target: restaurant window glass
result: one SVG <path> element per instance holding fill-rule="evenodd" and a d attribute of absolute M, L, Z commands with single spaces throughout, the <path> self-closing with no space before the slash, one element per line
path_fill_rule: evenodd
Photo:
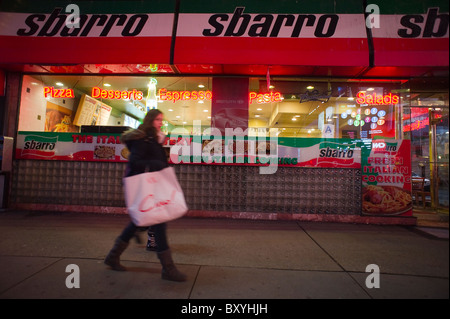
<path fill-rule="evenodd" d="M 211 122 L 211 109 L 212 89 L 211 78 L 205 77 L 121 76 L 28 75 L 24 75 L 22 83 L 18 130 L 23 131 L 52 132 L 82 132 L 88 128 L 97 127 L 131 127 L 135 128 L 141 123 L 148 109 L 159 108 L 165 115 L 164 131 L 168 133 L 177 127 L 184 127 L 191 135 L 194 129 L 193 120 L 200 121 L 202 127 L 209 127 Z"/>
<path fill-rule="evenodd" d="M 278 129 L 278 137 L 327 138 L 371 139 L 376 138 L 398 138 L 401 130 L 398 126 L 399 109 L 401 98 L 400 83 L 394 82 L 368 82 L 347 80 L 343 81 L 325 79 L 321 80 L 288 79 L 276 78 L 271 80 L 254 78 L 250 80 L 250 90 L 249 126 L 251 131 L 260 133 L 271 128 Z"/>

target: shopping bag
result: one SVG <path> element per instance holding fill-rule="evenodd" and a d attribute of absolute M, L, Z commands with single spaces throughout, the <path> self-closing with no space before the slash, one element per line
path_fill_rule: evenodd
<path fill-rule="evenodd" d="M 188 210 L 185 200 L 184 194 L 178 181 L 173 167 L 167 167 L 162 170 L 154 172 L 148 172 L 124 178 L 124 186 L 125 200 L 128 213 L 133 223 L 137 226 L 149 226 L 166 222 L 179 218 L 186 214 Z"/>

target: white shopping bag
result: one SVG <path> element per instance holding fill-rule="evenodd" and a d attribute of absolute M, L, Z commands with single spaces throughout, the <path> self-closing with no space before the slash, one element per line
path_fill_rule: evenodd
<path fill-rule="evenodd" d="M 149 226 L 165 222 L 179 218 L 186 214 L 188 210 L 182 189 L 178 181 L 173 167 L 167 167 L 160 171 L 144 173 L 124 178 L 125 200 L 128 212 L 134 224 L 138 226 Z"/>

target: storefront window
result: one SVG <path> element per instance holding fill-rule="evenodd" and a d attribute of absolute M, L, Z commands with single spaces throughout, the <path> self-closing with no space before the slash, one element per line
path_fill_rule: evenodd
<path fill-rule="evenodd" d="M 250 83 L 250 93 L 249 126 L 256 131 L 261 131 L 268 128 L 277 128 L 279 132 L 279 137 L 348 138 L 352 139 L 367 138 L 397 138 L 399 133 L 396 126 L 397 108 L 400 104 L 399 83 L 343 81 L 321 81 L 286 79 L 275 79 L 268 84 L 267 79 L 252 79 Z"/>
<path fill-rule="evenodd" d="M 19 120 L 19 131 L 58 132 L 82 132 L 93 126 L 137 127 L 142 121 L 148 109 L 155 108 L 161 109 L 165 115 L 166 121 L 163 130 L 167 133 L 176 127 L 184 127 L 192 134 L 194 120 L 200 121 L 202 126 L 209 127 L 211 122 L 211 104 L 212 92 L 210 77 L 153 77 L 119 76 L 65 76 L 25 75 L 23 79 Z"/>
<path fill-rule="evenodd" d="M 165 115 L 166 122 L 163 129 L 168 134 L 176 128 L 183 128 L 189 134 L 202 134 L 204 129 L 218 124 L 233 127 L 242 124 L 249 127 L 249 135 L 268 134 L 270 129 L 276 129 L 279 137 L 372 139 L 377 138 L 399 138 L 400 133 L 397 124 L 397 110 L 400 103 L 399 82 L 368 82 L 347 80 L 343 81 L 325 79 L 319 80 L 310 80 L 290 78 L 275 78 L 269 80 L 265 78 L 229 79 L 222 81 L 208 77 L 140 76 L 98 76 L 24 75 L 23 80 L 19 120 L 19 131 L 59 132 L 87 132 L 90 128 L 98 126 L 131 127 L 136 128 L 142 121 L 148 109 L 159 108 Z M 248 85 L 248 110 L 246 104 L 245 90 L 238 87 Z M 227 101 L 232 101 L 235 105 L 233 110 L 228 110 Z M 222 84 L 231 85 L 231 89 L 218 88 Z M 213 94 L 226 96 L 214 101 Z M 227 122 L 227 116 L 233 119 Z"/>

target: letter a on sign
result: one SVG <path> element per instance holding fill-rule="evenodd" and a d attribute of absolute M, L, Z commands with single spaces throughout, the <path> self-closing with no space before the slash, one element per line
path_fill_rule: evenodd
<path fill-rule="evenodd" d="M 372 273 L 367 276 L 365 283 L 367 288 L 371 289 L 374 288 L 380 288 L 380 270 L 378 265 L 374 264 L 370 264 L 366 266 L 366 272 L 370 272 Z"/>
<path fill-rule="evenodd" d="M 70 264 L 66 266 L 65 272 L 68 273 L 72 273 L 67 276 L 65 283 L 67 288 L 71 289 L 72 288 L 80 288 L 80 270 L 78 265 L 74 264 Z"/>

